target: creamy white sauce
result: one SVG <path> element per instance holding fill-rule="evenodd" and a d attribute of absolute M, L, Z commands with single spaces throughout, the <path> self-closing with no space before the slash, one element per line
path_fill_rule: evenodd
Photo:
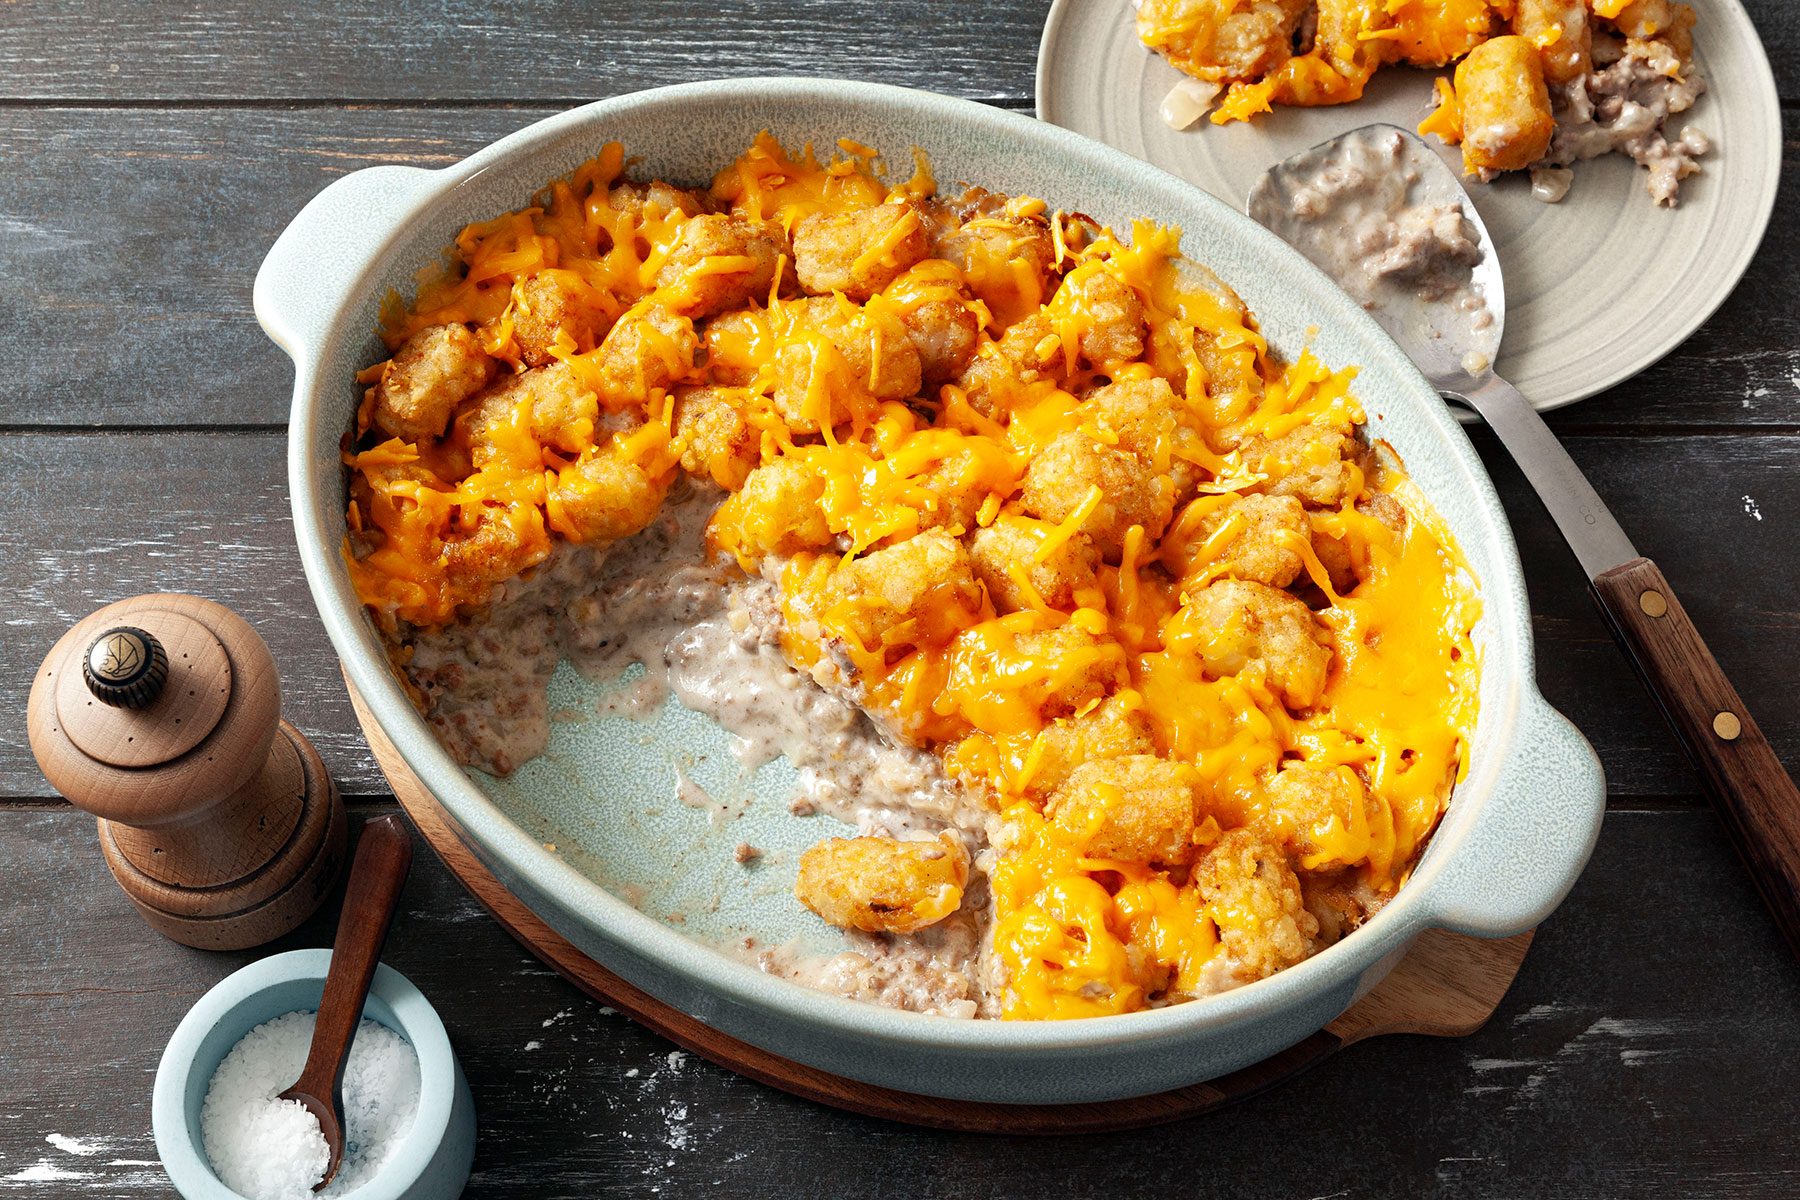
<path fill-rule="evenodd" d="M 1312 152 L 1289 159 L 1259 181 L 1250 196 L 1249 213 L 1334 278 L 1356 300 L 1384 321 L 1420 329 L 1429 339 L 1454 347 L 1449 361 L 1487 369 L 1499 351 L 1499 326 L 1475 274 L 1485 258 L 1478 232 L 1466 215 L 1459 191 L 1423 174 L 1412 156 L 1431 153 L 1394 128 L 1377 128 L 1354 132 Z"/>
<path fill-rule="evenodd" d="M 1711 151 L 1710 139 L 1691 127 L 1670 139 L 1666 127 L 1670 117 L 1687 111 L 1707 88 L 1704 79 L 1690 69 L 1685 74 L 1673 52 L 1659 41 L 1620 40 L 1603 36 L 1595 38 L 1592 69 L 1586 78 L 1551 89 L 1557 128 L 1541 165 L 1558 168 L 1615 151 L 1626 154 L 1648 170 L 1647 190 L 1659 205 L 1675 205 L 1681 180 L 1701 170 L 1696 160 Z"/>
<path fill-rule="evenodd" d="M 695 488 L 670 498 L 655 525 L 605 551 L 558 543 L 550 559 L 529 575 L 506 585 L 486 613 L 442 630 L 414 636 L 408 674 L 429 703 L 428 720 L 460 763 L 503 775 L 545 750 L 551 721 L 573 715 L 549 713 L 545 688 L 560 658 L 594 680 L 615 680 L 636 663 L 644 668 L 629 686 L 608 692 L 602 711 L 642 718 L 671 696 L 732 732 L 736 756 L 748 771 L 784 755 L 800 777 L 789 807 L 798 814 L 826 813 L 868 834 L 905 837 L 954 831 L 974 858 L 987 845 L 988 808 L 948 777 L 935 754 L 891 740 L 856 703 L 853 688 L 824 686 L 786 661 L 779 647 L 782 620 L 777 585 L 705 559 L 703 527 L 721 497 L 717 490 Z M 930 929 L 903 937 L 849 932 L 850 952 L 820 957 L 789 948 L 749 954 L 762 969 L 853 998 L 947 1016 L 973 1017 L 991 1007 L 998 989 L 982 953 L 990 916 L 985 877 L 976 871 L 959 912 Z M 714 828 L 740 816 L 743 801 L 715 798 L 677 766 L 675 801 L 706 812 Z"/>

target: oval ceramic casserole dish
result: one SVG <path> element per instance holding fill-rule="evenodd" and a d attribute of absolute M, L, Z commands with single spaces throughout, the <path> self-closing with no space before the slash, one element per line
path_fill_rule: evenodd
<path fill-rule="evenodd" d="M 650 993 L 732 1036 L 819 1069 L 895 1089 L 978 1101 L 1052 1103 L 1118 1099 L 1195 1083 L 1253 1063 L 1314 1033 L 1380 980 L 1419 932 L 1432 927 L 1489 937 L 1512 935 L 1541 921 L 1567 893 L 1591 851 L 1604 805 L 1604 780 L 1591 748 L 1536 690 L 1524 579 L 1501 506 L 1468 440 L 1435 393 L 1372 319 L 1299 255 L 1222 202 L 1120 152 L 1026 117 L 909 89 L 836 81 L 761 79 L 682 85 L 603 101 L 539 122 L 442 171 L 389 165 L 351 173 L 316 196 L 275 243 L 254 284 L 258 320 L 296 364 L 289 467 L 297 537 L 308 581 L 334 646 L 377 720 L 486 866 L 535 913 L 594 959 Z M 1186 256 L 1211 268 L 1242 296 L 1284 359 L 1310 343 L 1327 363 L 1360 367 L 1355 387 L 1375 435 L 1390 441 L 1451 529 L 1482 589 L 1480 715 L 1466 777 L 1408 884 L 1364 926 L 1314 957 L 1248 986 L 1164 1009 L 1066 1022 L 965 1021 L 908 1013 L 829 995 L 758 971 L 632 906 L 512 818 L 487 787 L 457 767 L 404 694 L 342 563 L 346 477 L 338 452 L 361 395 L 354 374 L 385 355 L 375 332 L 384 295 L 410 295 L 419 272 L 436 264 L 462 225 L 523 206 L 539 188 L 619 140 L 648 176 L 703 184 L 765 128 L 789 146 L 854 138 L 902 161 L 912 145 L 927 151 L 938 180 L 1039 197 L 1125 229 L 1134 215 L 1181 227 Z M 629 748 L 581 762 L 580 789 L 602 817 L 653 803 Z"/>

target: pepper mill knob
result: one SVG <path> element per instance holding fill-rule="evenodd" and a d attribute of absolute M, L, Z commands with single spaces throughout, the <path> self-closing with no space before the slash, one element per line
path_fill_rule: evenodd
<path fill-rule="evenodd" d="M 221 605 L 190 595 L 146 595 L 110 605 L 81 621 L 55 644 L 32 684 L 27 726 L 34 753 L 49 782 L 74 804 L 97 816 L 102 853 L 121 887 L 151 926 L 179 942 L 208 949 L 242 949 L 274 939 L 304 921 L 331 891 L 345 863 L 345 813 L 317 751 L 280 713 L 280 683 L 266 644 L 245 621 Z"/>
<path fill-rule="evenodd" d="M 153 702 L 161 692 L 168 675 L 167 655 L 160 642 L 146 631 L 128 626 L 118 626 L 102 632 L 92 643 L 82 661 L 83 676 L 91 693 L 104 704 L 115 707 L 142 708 Z"/>

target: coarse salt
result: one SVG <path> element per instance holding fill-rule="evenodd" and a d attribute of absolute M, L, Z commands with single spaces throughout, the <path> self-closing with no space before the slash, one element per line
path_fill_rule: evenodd
<path fill-rule="evenodd" d="M 292 1012 L 255 1027 L 231 1049 L 212 1076 L 201 1114 L 202 1138 L 209 1161 L 223 1184 L 249 1200 L 307 1200 L 348 1195 L 375 1176 L 414 1121 L 421 1090 L 417 1053 L 402 1037 L 373 1020 L 363 1019 L 353 1042 L 343 1078 L 344 1156 L 331 1186 L 316 1194 L 312 1188 L 324 1174 L 329 1154 L 316 1118 L 297 1102 L 276 1099 L 298 1079 L 310 1047 L 316 1013 Z"/>

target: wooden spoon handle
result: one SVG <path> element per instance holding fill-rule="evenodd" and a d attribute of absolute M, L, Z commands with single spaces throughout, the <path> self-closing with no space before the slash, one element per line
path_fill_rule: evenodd
<path fill-rule="evenodd" d="M 1640 557 L 1604 573 L 1593 581 L 1593 591 L 1612 628 L 1694 760 L 1730 837 L 1794 954 L 1800 957 L 1800 792 L 1685 612 L 1656 564 Z"/>
<path fill-rule="evenodd" d="M 309 1054 L 296 1088 L 326 1100 L 335 1097 L 369 988 L 410 867 L 412 852 L 411 836 L 400 816 L 390 815 L 365 823 L 355 852 Z"/>

